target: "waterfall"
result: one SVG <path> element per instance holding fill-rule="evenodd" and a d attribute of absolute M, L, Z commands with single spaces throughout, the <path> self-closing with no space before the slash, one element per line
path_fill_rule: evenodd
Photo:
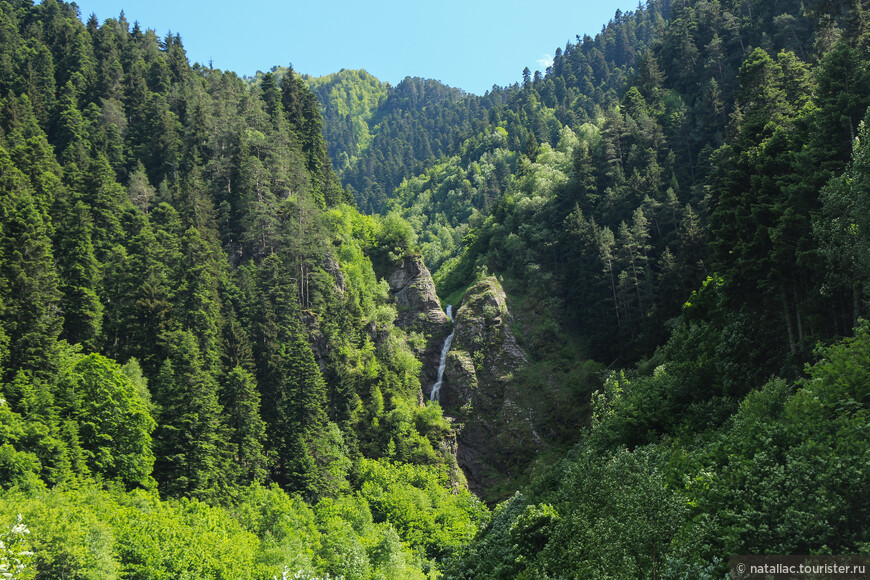
<path fill-rule="evenodd" d="M 446 357 L 449 351 L 455 332 L 455 328 L 445 340 L 442 350 L 437 375 L 437 380 L 432 389 L 430 397 L 430 400 L 436 401 L 440 401 L 440 390 L 446 365 Z M 447 304 L 446 311 L 447 317 L 452 321 L 452 306 Z"/>

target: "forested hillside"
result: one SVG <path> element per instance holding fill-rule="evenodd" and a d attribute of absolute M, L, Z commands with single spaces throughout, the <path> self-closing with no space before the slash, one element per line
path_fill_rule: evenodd
<path fill-rule="evenodd" d="M 361 72 L 343 71 L 335 75 L 307 80 L 325 106 L 326 136 L 334 163 L 349 191 L 354 194 L 360 207 L 369 212 L 384 212 L 394 189 L 405 179 L 421 173 L 440 158 L 452 151 L 465 136 L 481 131 L 484 127 L 485 111 L 478 102 L 461 91 L 447 86 L 435 80 L 407 77 L 395 87 L 372 86 L 373 78 Z"/>
<path fill-rule="evenodd" d="M 584 37 L 560 50 L 546 75 L 525 73 L 522 85 L 495 89 L 484 97 L 465 96 L 461 104 L 484 130 L 451 122 L 466 137 L 445 150 L 441 160 L 397 189 L 390 204 L 408 218 L 420 235 L 426 261 L 435 272 L 443 261 L 460 255 L 469 224 L 476 227 L 477 249 L 469 254 L 450 277 L 442 271 L 445 295 L 467 282 L 475 265 L 525 278 L 523 269 L 530 264 L 542 267 L 555 278 L 552 293 L 564 304 L 562 310 L 594 342 L 592 354 L 608 363 L 624 352 L 632 359 L 648 354 L 668 336 L 662 322 L 674 317 L 690 291 L 715 269 L 706 234 L 717 198 L 712 188 L 726 177 L 713 172 L 724 167 L 726 136 L 736 129 L 732 114 L 753 115 L 767 123 L 772 109 L 783 128 L 801 119 L 810 143 L 791 146 L 808 159 L 794 166 L 806 174 L 793 179 L 815 193 L 848 159 L 852 140 L 867 103 L 861 66 L 847 67 L 853 79 L 830 79 L 857 57 L 847 37 L 856 26 L 846 5 L 765 4 L 714 2 L 650 2 L 640 11 L 619 14 L 596 38 Z M 397 150 L 414 159 L 415 141 L 432 132 L 417 131 L 380 148 L 373 141 L 359 166 L 381 167 L 381 159 Z M 757 62 L 759 70 L 740 75 L 741 68 L 759 46 L 771 61 Z M 794 328 L 798 317 L 793 289 L 784 287 Z M 508 226 L 491 241 L 494 227 L 480 225 L 487 216 L 498 226 Z M 547 206 L 517 208 L 524 198 L 536 199 Z M 507 225 L 510 220 L 522 225 L 535 239 Z M 799 346 L 799 336 L 789 348 L 806 351 L 814 340 Z M 377 206 L 363 193 L 358 197 L 362 207 Z M 808 287 L 799 291 L 799 302 L 814 293 Z M 486 255 L 484 245 L 503 249 Z M 840 93 L 847 84 L 852 94 Z"/>
<path fill-rule="evenodd" d="M 542 292 L 556 301 L 552 314 L 585 341 L 590 357 L 623 365 L 649 355 L 670 336 L 665 323 L 679 314 L 691 291 L 710 275 L 724 278 L 728 305 L 757 308 L 746 318 L 765 327 L 739 330 L 749 336 L 761 331 L 768 334 L 759 344 L 777 349 L 777 356 L 744 361 L 757 378 L 788 369 L 800 369 L 817 339 L 847 334 L 857 317 L 849 289 L 829 281 L 818 236 L 813 234 L 812 215 L 821 209 L 819 193 L 828 180 L 844 170 L 868 103 L 866 67 L 862 61 L 863 13 L 855 3 L 650 2 L 641 10 L 618 14 L 596 38 L 585 37 L 559 51 L 546 75 L 525 73 L 522 84 L 494 90 L 483 97 L 466 96 L 455 108 L 468 110 L 472 123 L 450 124 L 466 137 L 446 148 L 440 160 L 398 186 L 387 205 L 404 215 L 418 232 L 423 252 L 445 296 L 467 285 L 481 268 L 510 277 L 524 291 Z M 380 168 L 383 157 L 397 151 L 416 160 L 414 142 L 432 133 L 420 130 L 382 146 L 373 139 L 359 165 Z M 363 207 L 377 207 L 366 194 L 356 193 Z M 439 116 L 437 103 L 416 116 Z M 752 174 L 765 174 L 768 183 L 752 182 Z M 818 301 L 822 288 L 833 300 Z"/>
<path fill-rule="evenodd" d="M 436 81 L 409 77 L 388 90 L 364 71 L 346 71 L 320 78 L 307 78 L 308 82 L 323 104 L 328 146 L 342 180 L 356 196 L 359 206 L 367 211 L 385 212 L 394 189 L 405 179 L 415 177 L 443 157 L 458 154 L 464 142 L 501 126 L 508 129 L 509 139 L 503 145 L 513 151 L 521 151 L 545 141 L 553 142 L 564 125 L 574 126 L 596 115 L 596 105 L 615 104 L 627 80 L 635 56 L 656 39 L 661 32 L 670 9 L 670 2 L 652 2 L 644 13 L 617 14 L 599 36 L 578 38 L 579 45 L 556 49 L 554 63 L 546 75 L 525 69 L 520 82 L 508 87 L 495 86 L 483 96 L 467 94 Z M 521 88 L 535 87 L 535 100 L 517 99 Z M 353 121 L 348 120 L 349 110 L 361 113 L 352 115 Z M 575 48 L 578 54 L 569 54 Z"/>
<path fill-rule="evenodd" d="M 253 90 L 235 74 L 188 62 L 180 36 L 161 38 L 124 18 L 82 21 L 73 3 L 20 0 L 0 3 L 0 248 L 0 364 L 3 370 L 0 403 L 0 568 L 17 578 L 265 578 L 327 574 L 358 578 L 423 578 L 438 571 L 442 559 L 474 534 L 487 509 L 462 487 L 446 442 L 450 429 L 437 406 L 421 406 L 419 371 L 408 334 L 394 325 L 396 306 L 371 263 L 387 264 L 414 252 L 412 233 L 395 222 L 360 215 L 330 169 L 317 98 L 291 70 L 283 79 L 270 74 Z"/>
<path fill-rule="evenodd" d="M 455 305 L 477 281 L 498 279 L 507 292 L 515 333 L 530 361 L 513 369 L 504 403 L 522 408 L 531 432 L 526 466 L 511 465 L 501 475 L 513 484 L 488 488 L 489 499 L 505 498 L 519 482 L 524 492 L 498 507 L 493 520 L 446 575 L 467 578 L 559 577 L 567 567 L 574 577 L 721 577 L 728 553 L 818 553 L 867 552 L 865 442 L 859 442 L 867 406 L 864 315 L 869 276 L 862 254 L 870 232 L 864 224 L 865 117 L 870 100 L 865 2 L 652 1 L 632 13 L 620 13 L 594 38 L 584 37 L 558 51 L 551 69 L 480 97 L 466 95 L 458 106 L 477 112 L 434 164 L 417 176 L 406 176 L 384 207 L 405 216 L 414 228 L 441 295 Z M 442 392 L 463 397 L 470 363 L 481 374 L 474 345 L 466 345 L 448 369 Z M 381 149 L 373 140 L 358 165 L 375 169 L 398 150 L 413 158 L 416 150 L 410 136 Z M 461 422 L 473 423 L 460 399 L 444 411 Z M 355 191 L 362 207 L 379 209 L 367 191 Z M 843 479 L 833 474 L 835 464 L 852 474 Z M 486 397 L 471 394 L 471 407 Z M 544 466 L 567 452 L 553 469 Z"/>
<path fill-rule="evenodd" d="M 359 70 L 312 79 L 288 65 L 250 79 L 188 61 L 180 35 L 161 37 L 126 18 L 85 18 L 64 1 L 0 0 L 0 572 L 15 578 L 575 578 L 722 578 L 729 554 L 870 553 L 869 327 L 863 319 L 870 293 L 870 116 L 870 33 L 866 0 L 653 0 L 556 50 L 552 67 L 477 97 L 430 79 L 407 78 L 394 88 Z"/>

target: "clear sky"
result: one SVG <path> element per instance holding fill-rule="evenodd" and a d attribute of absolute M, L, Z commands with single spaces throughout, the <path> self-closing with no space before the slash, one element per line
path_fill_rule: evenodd
<path fill-rule="evenodd" d="M 245 75 L 291 63 L 298 72 L 319 76 L 340 70 L 363 68 L 380 79 L 395 85 L 406 76 L 432 78 L 480 95 L 494 84 L 507 85 L 520 81 L 523 67 L 544 71 L 555 49 L 583 34 L 595 35 L 617 10 L 637 10 L 638 0 L 552 0 L 544 2 L 507 0 L 355 0 L 254 0 L 240 1 L 210 0 L 77 0 L 84 21 L 94 12 L 100 21 L 119 15 L 122 9 L 130 22 L 138 21 L 141 27 L 155 29 L 161 38 L 169 31 L 181 34 L 190 62 L 213 63 L 215 67 Z"/>

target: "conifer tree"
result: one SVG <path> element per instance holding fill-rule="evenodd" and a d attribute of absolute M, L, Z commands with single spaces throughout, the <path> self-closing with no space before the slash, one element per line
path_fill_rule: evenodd
<path fill-rule="evenodd" d="M 21 139 L 14 139 L 20 144 L 9 152 L 19 170 L 26 175 L 32 188 L 34 197 L 45 220 L 53 209 L 58 212 L 58 207 L 52 208 L 55 203 L 64 204 L 63 198 L 69 196 L 62 185 L 62 171 L 44 134 L 37 126 L 32 128 L 37 132 L 28 138 L 21 134 Z M 53 225 L 46 222 L 49 227 Z"/>
<path fill-rule="evenodd" d="M 792 357 L 799 360 L 807 346 L 802 306 L 809 288 L 817 284 L 815 275 L 808 266 L 814 263 L 809 215 L 815 194 L 805 181 L 795 177 L 800 174 L 795 153 L 803 148 L 803 143 L 793 137 L 799 106 L 806 102 L 810 88 L 803 70 L 792 55 L 782 52 L 776 61 L 761 49 L 755 49 L 740 68 L 740 88 L 737 101 L 739 112 L 733 118 L 735 137 L 718 151 L 716 157 L 717 167 L 713 176 L 714 206 L 711 215 L 711 246 L 715 270 L 725 277 L 728 301 L 743 310 L 754 311 L 764 308 L 768 317 L 778 311 L 779 324 L 763 323 L 757 315 L 754 322 L 765 326 L 756 328 L 752 333 L 770 333 L 771 341 L 777 335 Z"/>
<path fill-rule="evenodd" d="M 55 87 L 54 69 L 55 65 L 53 55 L 46 45 L 35 38 L 26 38 L 17 48 L 15 59 L 16 73 L 13 78 L 17 80 L 13 90 L 18 94 L 27 94 L 32 104 L 34 112 L 42 123 L 47 123 L 51 113 L 55 106 Z"/>
<path fill-rule="evenodd" d="M 52 367 L 56 367 L 55 347 L 63 320 L 59 308 L 60 295 L 53 253 L 43 217 L 32 195 L 26 178 L 13 164 L 6 150 L 0 147 L 0 253 L 3 257 L 0 287 L 4 301 L 3 324 L 11 342 L 7 371 L 28 370 L 40 375 L 50 376 Z"/>
<path fill-rule="evenodd" d="M 168 355 L 154 381 L 154 401 L 160 409 L 157 429 L 154 434 L 155 472 L 162 491 L 171 496 L 188 495 L 204 499 L 214 498 L 228 483 L 228 434 L 222 419 L 223 411 L 219 402 L 217 381 L 206 369 L 195 336 L 187 331 L 172 331 L 161 336 Z"/>
<path fill-rule="evenodd" d="M 253 351 L 246 330 L 230 305 L 225 318 L 226 322 L 223 327 L 223 346 L 221 350 L 223 357 L 223 367 L 225 372 L 239 367 L 246 371 L 255 373 L 255 365 Z"/>
<path fill-rule="evenodd" d="M 100 272 L 100 265 L 96 258 L 91 240 L 92 220 L 88 209 L 83 202 L 77 202 L 61 229 L 58 256 L 62 279 L 64 323 L 64 338 L 73 343 L 78 343 L 93 351 L 97 349 L 102 329 L 103 308 L 98 295 Z"/>
<path fill-rule="evenodd" d="M 260 158 L 257 149 L 261 141 L 266 142 L 266 136 L 256 131 L 249 131 L 248 138 L 243 146 L 242 161 L 240 166 L 238 187 L 245 198 L 241 220 L 242 230 L 240 240 L 246 247 L 248 255 L 258 259 L 276 251 L 279 241 L 278 201 L 271 189 L 271 175 Z"/>
<path fill-rule="evenodd" d="M 58 118 L 52 141 L 58 149 L 61 162 L 74 174 L 79 171 L 83 171 L 87 166 L 89 155 L 86 140 L 86 134 L 83 117 L 78 105 L 77 91 L 72 79 L 64 85 L 58 100 Z"/>
<path fill-rule="evenodd" d="M 123 201 L 126 197 L 123 187 L 115 181 L 115 174 L 106 157 L 99 153 L 90 163 L 84 176 L 82 199 L 87 205 L 93 217 L 93 228 L 91 235 L 97 259 L 104 259 L 110 248 L 121 239 L 122 232 L 119 220 Z"/>
<path fill-rule="evenodd" d="M 232 451 L 232 461 L 235 481 L 239 484 L 245 485 L 255 482 L 264 482 L 268 474 L 268 462 L 266 456 L 266 447 L 267 433 L 266 424 L 260 415 L 261 399 L 253 375 L 239 365 L 224 375 L 221 388 L 224 411 L 229 432 L 228 442 Z"/>
<path fill-rule="evenodd" d="M 218 283 L 219 271 L 209 247 L 196 228 L 191 227 L 185 233 L 181 241 L 180 279 L 175 296 L 177 303 L 177 318 L 183 322 L 184 329 L 189 331 L 197 338 L 203 362 L 208 370 L 213 373 L 217 371 L 220 354 L 220 335 L 222 322 L 220 318 L 220 300 L 218 294 Z"/>
<path fill-rule="evenodd" d="M 850 45 L 850 40 L 840 39 L 832 49 L 824 53 L 816 73 L 818 80 L 817 102 L 818 108 L 815 117 L 816 130 L 809 136 L 813 144 L 813 150 L 821 158 L 813 159 L 814 165 L 820 165 L 819 169 L 832 170 L 839 170 L 848 159 L 852 143 L 857 134 L 858 124 L 863 118 L 870 101 L 870 68 L 860 49 Z"/>
<path fill-rule="evenodd" d="M 281 347 L 283 383 L 273 403 L 276 407 L 277 423 L 270 428 L 270 435 L 277 458 L 275 479 L 289 488 L 311 494 L 316 492 L 318 476 L 316 472 L 313 454 L 316 440 L 320 432 L 326 425 L 325 405 L 326 401 L 325 386 L 307 339 L 300 331 Z"/>
<path fill-rule="evenodd" d="M 148 218 L 137 211 L 132 216 L 126 249 L 119 246 L 115 247 L 105 263 L 104 283 L 106 303 L 115 306 L 105 310 L 104 334 L 106 351 L 120 361 L 132 357 L 139 360 L 146 375 L 153 379 L 166 356 L 162 349 L 159 338 L 163 333 L 176 328 L 177 321 L 173 311 L 170 272 L 177 262 L 177 238 L 168 232 L 162 231 L 155 232 Z"/>
<path fill-rule="evenodd" d="M 291 129 L 298 134 L 302 130 L 304 122 L 303 107 L 303 101 L 300 86 L 296 81 L 296 75 L 291 63 L 282 79 L 281 88 L 281 97 L 284 111 L 287 117 Z"/>
<path fill-rule="evenodd" d="M 277 123 L 279 117 L 283 112 L 282 99 L 282 95 L 277 83 L 275 77 L 271 72 L 267 72 L 261 79 L 260 90 L 260 95 L 265 104 L 266 111 L 271 119 L 273 124 Z M 296 80 L 291 78 L 294 82 Z"/>

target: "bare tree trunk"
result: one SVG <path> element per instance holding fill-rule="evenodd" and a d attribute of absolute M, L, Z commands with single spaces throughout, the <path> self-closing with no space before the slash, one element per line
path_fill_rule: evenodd
<path fill-rule="evenodd" d="M 611 283 L 615 309 L 617 320 L 617 327 L 621 329 L 621 323 L 619 311 L 619 305 L 613 273 L 612 264 L 608 261 L 608 272 L 610 277 Z"/>
<path fill-rule="evenodd" d="M 791 320 L 789 314 L 787 299 L 785 292 L 782 292 L 783 308 L 783 312 L 787 329 L 790 350 L 793 356 L 797 354 L 797 350 L 794 338 L 794 333 Z"/>
<path fill-rule="evenodd" d="M 793 290 L 795 301 L 795 308 L 797 324 L 798 332 L 798 339 L 800 344 L 802 345 L 804 340 L 804 335 L 802 322 L 802 318 L 800 312 L 800 305 L 797 288 L 795 287 Z"/>

